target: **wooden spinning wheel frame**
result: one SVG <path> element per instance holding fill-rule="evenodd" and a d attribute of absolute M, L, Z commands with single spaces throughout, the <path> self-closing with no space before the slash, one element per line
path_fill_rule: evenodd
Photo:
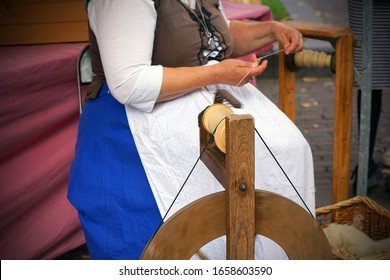
<path fill-rule="evenodd" d="M 225 188 L 225 191 L 206 196 L 184 207 L 166 221 L 147 245 L 141 257 L 143 259 L 190 259 L 198 250 L 211 241 L 226 234 L 226 259 L 254 260 L 255 234 L 263 235 L 276 242 L 286 253 L 290 259 L 332 259 L 330 246 L 319 224 L 309 213 L 296 203 L 280 195 L 267 191 L 255 190 L 254 181 L 254 121 L 250 115 L 232 115 L 225 118 L 226 155 L 222 153 L 214 143 L 208 144 L 211 136 L 200 120 L 200 147 L 204 152 L 201 157 L 202 160 L 213 174 Z"/>
<path fill-rule="evenodd" d="M 345 200 L 349 198 L 351 134 L 352 130 L 352 103 L 353 81 L 353 46 L 354 40 L 352 32 L 348 26 L 309 22 L 297 21 L 285 21 L 286 24 L 300 31 L 304 38 L 316 39 L 329 42 L 334 47 L 335 55 L 332 59 L 332 72 L 334 69 L 335 75 L 334 104 L 333 170 L 332 181 L 332 204 Z M 288 57 L 282 51 L 279 55 L 279 108 L 295 123 L 295 73 L 289 66 L 289 61 Z"/>

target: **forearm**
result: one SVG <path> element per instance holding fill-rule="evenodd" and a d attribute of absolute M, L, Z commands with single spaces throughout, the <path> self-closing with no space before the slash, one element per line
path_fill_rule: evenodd
<path fill-rule="evenodd" d="M 267 65 L 265 60 L 260 66 L 254 56 L 252 62 L 235 59 L 227 59 L 211 65 L 206 66 L 184 67 L 171 68 L 167 67 L 163 67 L 162 81 L 159 95 L 157 99 L 157 102 L 167 101 L 184 95 L 194 90 L 208 85 L 217 84 L 226 84 L 236 86 L 241 86 L 248 82 L 251 77 L 259 75 L 264 71 Z"/>
<path fill-rule="evenodd" d="M 276 39 L 273 32 L 273 26 L 275 23 L 274 21 L 260 22 L 246 22 L 234 20 L 235 21 L 231 21 L 230 27 L 230 31 L 232 35 L 234 44 L 233 56 L 242 56 L 255 51 L 266 45 L 275 41 Z"/>
<path fill-rule="evenodd" d="M 274 21 L 261 22 L 253 23 L 249 22 L 231 21 L 230 30 L 233 37 L 234 45 L 233 55 L 240 56 L 256 51 L 265 45 L 273 42 L 277 40 L 282 47 L 283 45 L 284 52 L 287 54 L 298 52 L 303 49 L 303 42 L 302 35 L 299 31 L 280 22 Z"/>
<path fill-rule="evenodd" d="M 216 66 L 197 66 L 195 67 L 180 67 L 176 68 L 166 67 L 163 68 L 163 79 L 159 97 L 157 98 L 157 102 L 161 102 L 171 100 L 179 97 L 199 88 L 216 83 Z"/>

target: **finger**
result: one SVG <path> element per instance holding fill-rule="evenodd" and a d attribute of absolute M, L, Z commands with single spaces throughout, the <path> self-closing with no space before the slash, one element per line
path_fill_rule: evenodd
<path fill-rule="evenodd" d="M 304 48 L 303 36 L 301 35 L 300 34 L 299 47 L 298 46 L 297 51 L 302 51 Z"/>
<path fill-rule="evenodd" d="M 225 62 L 230 61 L 231 65 L 234 67 L 251 68 L 253 66 L 253 62 L 245 61 L 241 59 L 235 58 L 231 59 L 224 60 Z"/>
<path fill-rule="evenodd" d="M 268 60 L 263 60 L 257 68 L 261 70 L 262 71 L 264 71 L 267 66 L 268 62 Z"/>
<path fill-rule="evenodd" d="M 258 67 L 256 62 L 256 67 L 249 67 L 248 71 L 245 74 L 236 85 L 237 86 L 242 86 L 247 83 L 254 79 L 256 79 L 254 78 L 262 73 L 263 73 L 267 66 L 268 62 L 269 61 L 265 60 L 261 62 L 261 63 Z"/>
<path fill-rule="evenodd" d="M 285 45 L 284 43 L 284 52 L 286 55 L 290 54 L 291 50 L 290 49 L 290 45 L 291 47 L 290 43 L 286 43 Z"/>
<path fill-rule="evenodd" d="M 256 67 L 258 63 L 258 59 L 255 54 L 252 54 L 250 58 L 253 63 L 251 64 L 255 67 Z"/>
<path fill-rule="evenodd" d="M 301 33 L 297 32 L 293 34 L 292 35 L 291 40 L 289 45 L 288 48 L 288 53 L 295 53 L 301 51 L 303 48 L 303 39 Z"/>
<path fill-rule="evenodd" d="M 267 60 L 263 60 L 259 66 L 255 68 L 250 72 L 250 76 L 257 76 L 263 73 L 267 67 L 268 63 L 268 61 Z"/>

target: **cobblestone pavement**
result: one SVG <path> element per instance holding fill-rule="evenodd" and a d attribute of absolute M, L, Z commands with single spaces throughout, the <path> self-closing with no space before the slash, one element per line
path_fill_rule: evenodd
<path fill-rule="evenodd" d="M 315 170 L 316 190 L 316 206 L 319 207 L 331 204 L 333 145 L 334 105 L 334 76 L 305 76 L 296 78 L 296 124 L 305 136 L 311 146 L 312 150 Z M 375 158 L 378 163 L 381 163 L 382 156 L 386 148 L 390 147 L 390 90 L 383 92 L 383 102 L 382 111 L 375 148 Z M 374 189 L 368 193 L 369 197 L 388 209 L 390 209 L 390 188 L 389 184 L 390 172 L 390 168 L 382 167 L 383 179 L 381 183 Z M 354 90 L 353 111 L 353 120 L 351 154 L 351 173 L 358 161 L 358 133 L 357 122 L 356 97 L 356 90 Z M 278 79 L 269 78 L 265 79 L 259 78 L 257 84 L 259 89 L 273 101 L 277 104 L 278 96 Z M 387 177 L 387 186 L 385 180 Z"/>
<path fill-rule="evenodd" d="M 320 22 L 332 24 L 344 24 L 348 23 L 348 19 L 347 0 L 326 0 L 328 1 L 320 0 L 280 0 L 288 12 L 291 18 L 295 20 L 306 21 Z"/>

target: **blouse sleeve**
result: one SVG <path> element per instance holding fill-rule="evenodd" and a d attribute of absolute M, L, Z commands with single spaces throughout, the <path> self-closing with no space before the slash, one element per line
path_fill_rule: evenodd
<path fill-rule="evenodd" d="M 90 25 L 96 37 L 108 86 L 112 94 L 117 100 L 123 104 L 129 105 L 146 112 L 152 111 L 161 89 L 163 73 L 163 67 L 160 65 L 151 65 L 153 49 L 154 34 L 157 17 L 153 0 L 117 0 L 113 1 L 101 0 L 92 0 L 88 6 L 88 14 Z"/>
<path fill-rule="evenodd" d="M 221 1 L 219 1 L 219 8 L 223 17 L 225 20 L 228 26 L 230 26 L 230 21 L 227 17 L 224 10 L 223 6 L 223 2 Z"/>

